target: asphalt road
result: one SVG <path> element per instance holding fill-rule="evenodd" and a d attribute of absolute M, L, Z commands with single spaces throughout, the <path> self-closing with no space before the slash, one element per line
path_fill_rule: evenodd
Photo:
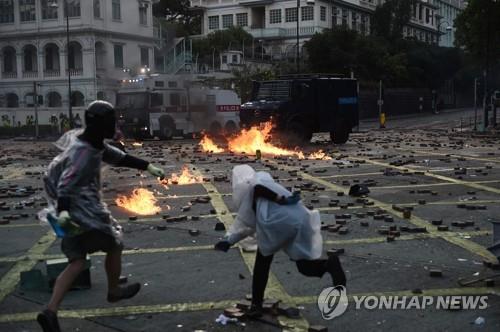
<path fill-rule="evenodd" d="M 168 190 L 146 174 L 120 168 L 107 167 L 103 170 L 104 196 L 115 216 L 124 225 L 126 246 L 123 260 L 123 274 L 131 281 L 140 281 L 143 285 L 141 292 L 133 299 L 112 305 L 105 302 L 106 284 L 102 255 L 91 255 L 92 289 L 69 292 L 60 313 L 61 323 L 64 331 L 254 331 L 307 330 L 308 325 L 323 325 L 334 331 L 467 331 L 471 330 L 498 331 L 500 326 L 499 278 L 489 283 L 479 282 L 467 287 L 460 286 L 457 281 L 493 276 L 499 272 L 484 266 L 483 261 L 496 261 L 485 248 L 492 243 L 492 220 L 500 220 L 500 146 L 496 137 L 472 135 L 462 126 L 473 113 L 461 111 L 388 120 L 387 129 L 379 130 L 376 122 L 366 120 L 346 145 L 335 146 L 323 141 L 325 135 L 319 135 L 303 151 L 312 152 L 323 148 L 333 160 L 302 160 L 264 156 L 260 162 L 253 157 L 227 154 L 207 154 L 200 151 L 195 140 L 176 140 L 169 142 L 146 142 L 141 146 L 126 145 L 129 152 L 160 164 L 170 174 L 188 165 L 191 171 L 204 177 L 206 182 L 189 185 L 169 185 Z M 267 323 L 250 321 L 224 326 L 214 321 L 224 310 L 242 300 L 250 291 L 254 254 L 234 248 L 227 253 L 215 252 L 212 247 L 225 233 L 215 229 L 216 222 L 222 222 L 228 227 L 234 219 L 229 175 L 233 166 L 245 162 L 259 170 L 266 170 L 287 187 L 300 188 L 305 205 L 321 210 L 325 253 L 332 248 L 346 250 L 340 257 L 348 277 L 347 292 L 350 302 L 345 314 L 328 321 L 323 319 L 316 303 L 319 293 L 331 284 L 330 278 L 314 279 L 303 277 L 284 254 L 278 254 L 273 264 L 266 297 L 300 308 L 300 319 L 266 316 Z M 39 331 L 34 318 L 51 296 L 47 289 L 26 290 L 20 283 L 20 272 L 38 269 L 44 273 L 46 259 L 62 258 L 57 241 L 48 227 L 39 223 L 34 216 L 44 203 L 41 174 L 57 152 L 49 142 L 21 142 L 5 140 L 0 142 L 0 293 L 0 331 Z M 356 308 L 353 296 L 487 296 L 487 308 L 471 310 L 447 310 L 429 306 L 424 309 L 396 310 Z M 141 187 L 153 191 L 162 210 L 159 214 L 129 219 L 135 215 L 116 206 L 115 197 Z M 361 183 L 369 184 L 370 193 L 365 201 L 348 195 L 349 186 Z M 341 223 L 347 230 L 344 235 L 326 228 Z M 405 218 L 401 210 L 412 208 L 411 217 Z M 429 270 L 440 270 L 443 276 L 432 277 Z M 438 231 L 438 222 L 449 227 L 447 231 Z M 180 222 L 166 222 L 177 216 L 185 216 Z M 478 317 L 484 318 L 484 324 L 473 324 Z M 387 232 L 391 229 L 395 231 L 389 241 Z M 192 229 L 199 230 L 199 235 L 190 235 Z M 210 197 L 208 202 L 199 197 Z"/>

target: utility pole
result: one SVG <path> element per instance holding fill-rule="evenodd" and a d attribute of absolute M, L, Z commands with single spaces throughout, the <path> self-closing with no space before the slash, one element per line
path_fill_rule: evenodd
<path fill-rule="evenodd" d="M 64 0 L 65 9 L 66 13 L 66 31 L 67 47 L 66 52 L 67 50 L 67 56 L 68 84 L 69 106 L 69 114 L 70 128 L 73 129 L 74 127 L 74 123 L 72 109 L 72 101 L 71 76 L 71 72 L 69 66 L 70 53 L 69 55 L 70 45 L 69 46 L 70 41 L 69 22 L 69 11 L 68 4 L 67 0 Z"/>
<path fill-rule="evenodd" d="M 385 128 L 385 123 L 386 121 L 385 114 L 383 111 L 383 106 L 384 100 L 383 102 L 382 85 L 382 80 L 380 80 L 379 83 L 379 100 L 378 98 L 379 115 L 380 127 L 381 129 Z"/>
<path fill-rule="evenodd" d="M 35 138 L 39 138 L 39 130 L 38 111 L 38 100 L 37 87 L 37 83 L 35 80 L 33 83 L 34 106 L 35 110 Z"/>
<path fill-rule="evenodd" d="M 477 86 L 478 78 L 475 78 L 474 81 L 474 131 L 477 131 Z"/>
<path fill-rule="evenodd" d="M 299 46 L 300 48 L 299 41 L 299 20 L 300 4 L 300 0 L 297 0 L 297 4 L 296 23 L 296 30 L 297 28 L 296 35 L 296 42 L 297 46 L 296 51 L 296 69 L 298 75 L 300 72 L 300 62 L 299 58 L 300 54 L 300 51 Z"/>

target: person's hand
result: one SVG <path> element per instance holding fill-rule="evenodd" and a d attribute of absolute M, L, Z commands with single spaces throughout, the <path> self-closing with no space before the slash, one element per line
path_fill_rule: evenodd
<path fill-rule="evenodd" d="M 64 210 L 59 213 L 58 218 L 58 224 L 68 233 L 72 235 L 76 235 L 81 233 L 82 231 L 79 225 L 73 222 L 72 221 L 68 211 Z"/>
<path fill-rule="evenodd" d="M 294 205 L 298 203 L 301 199 L 300 194 L 299 192 L 294 192 L 291 196 L 282 198 L 280 201 L 280 204 L 285 205 Z"/>
<path fill-rule="evenodd" d="M 151 175 L 161 179 L 159 180 L 161 180 L 165 177 L 165 173 L 163 169 L 157 167 L 152 164 L 149 164 L 147 168 L 147 170 Z"/>
<path fill-rule="evenodd" d="M 226 239 L 215 244 L 214 249 L 217 250 L 221 251 L 226 252 L 230 249 L 231 245 Z"/>

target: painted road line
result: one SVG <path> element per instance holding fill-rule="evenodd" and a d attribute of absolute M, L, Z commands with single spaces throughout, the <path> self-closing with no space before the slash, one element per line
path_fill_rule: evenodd
<path fill-rule="evenodd" d="M 418 150 L 412 149 L 411 151 L 416 154 L 420 154 L 421 156 L 432 155 L 440 156 L 450 158 L 458 158 L 456 159 L 462 158 L 470 160 L 481 161 L 485 162 L 500 163 L 500 160 L 491 158 L 485 158 L 472 156 L 468 155 L 450 154 L 435 152 L 423 150 Z M 403 149 L 399 149 L 397 150 L 401 150 Z M 407 151 L 409 150 L 404 150 Z"/>
<path fill-rule="evenodd" d="M 5 297 L 13 291 L 20 280 L 20 272 L 31 270 L 36 264 L 38 260 L 29 259 L 25 259 L 17 262 L 0 280 L 0 304 L 4 299 Z M 34 246 L 29 249 L 26 256 L 28 257 L 42 254 L 51 246 L 55 239 L 52 229 L 43 236 L 38 240 Z"/>
<path fill-rule="evenodd" d="M 428 187 L 452 186 L 460 185 L 462 184 L 456 183 L 451 183 L 445 182 L 447 183 L 439 183 L 425 184 L 407 185 L 385 186 L 376 186 L 370 187 L 370 189 L 377 190 L 382 189 L 380 190 L 391 189 L 404 189 L 408 188 L 409 189 L 413 188 Z M 500 183 L 500 180 L 488 180 L 484 181 L 472 181 L 467 183 L 478 184 Z"/>

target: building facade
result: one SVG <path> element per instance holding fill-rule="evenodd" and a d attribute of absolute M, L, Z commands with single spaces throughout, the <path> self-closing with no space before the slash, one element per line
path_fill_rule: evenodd
<path fill-rule="evenodd" d="M 27 115 L 33 114 L 34 102 L 38 101 L 40 123 L 47 122 L 51 115 L 67 114 L 70 101 L 68 86 L 68 72 L 71 78 L 71 103 L 76 113 L 82 113 L 86 105 L 93 100 L 102 99 L 114 102 L 119 80 L 127 78 L 144 68 L 154 65 L 154 43 L 152 7 L 153 0 L 0 0 L 0 114 L 10 116 L 12 125 L 24 124 Z M 67 45 L 66 20 L 69 16 L 69 43 Z M 37 88 L 37 97 L 34 99 L 34 83 Z"/>
<path fill-rule="evenodd" d="M 439 11 L 440 21 L 439 30 L 441 33 L 440 38 L 439 45 L 445 47 L 453 47 L 455 40 L 455 33 L 454 22 L 459 13 L 464 9 L 465 5 L 465 1 L 461 0 L 436 0 L 438 8 L 439 6 Z"/>
<path fill-rule="evenodd" d="M 191 8 L 203 11 L 202 28 L 202 34 L 206 35 L 214 31 L 228 28 L 232 26 L 241 26 L 246 30 L 257 40 L 264 45 L 266 52 L 274 57 L 277 55 L 293 57 L 295 53 L 297 30 L 297 17 L 299 20 L 299 36 L 301 45 L 315 33 L 336 26 L 346 26 L 363 34 L 369 34 L 371 30 L 371 18 L 377 6 L 383 4 L 384 0 L 300 0 L 300 8 L 297 12 L 297 1 L 293 0 L 191 0 Z M 439 9 L 437 0 L 418 0 L 412 8 L 412 19 L 404 31 L 404 36 L 408 38 L 414 38 L 427 43 L 439 43 Z"/>

